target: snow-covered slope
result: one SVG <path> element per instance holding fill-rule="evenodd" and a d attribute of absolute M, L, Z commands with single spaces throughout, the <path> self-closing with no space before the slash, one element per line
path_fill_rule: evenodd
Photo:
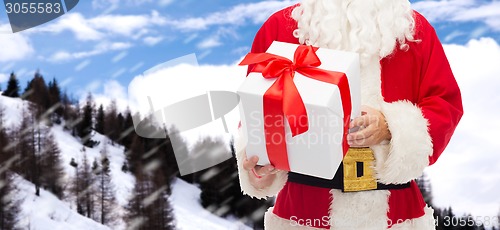
<path fill-rule="evenodd" d="M 94 159 L 100 160 L 102 148 L 107 148 L 108 156 L 111 164 L 110 165 L 113 185 L 116 191 L 116 196 L 118 204 L 122 206 L 126 205 L 134 186 L 135 180 L 133 176 L 129 173 L 124 173 L 121 168 L 125 160 L 124 147 L 117 144 L 111 145 L 111 141 L 106 137 L 98 133 L 94 133 L 92 139 L 99 142 L 99 144 L 92 148 L 85 147 L 85 151 L 90 165 Z M 83 160 L 83 152 L 81 151 L 84 146 L 76 138 L 72 136 L 66 131 L 64 131 L 62 126 L 55 126 L 50 129 L 55 138 L 61 151 L 61 154 L 66 175 L 75 176 L 75 169 L 69 165 L 72 158 L 76 160 L 77 163 L 81 164 Z"/>
<path fill-rule="evenodd" d="M 237 230 L 252 229 L 239 222 L 227 220 L 214 215 L 209 212 L 202 207 L 199 201 L 201 190 L 193 185 L 186 182 L 180 179 L 176 179 L 173 183 L 173 191 L 170 199 L 173 204 L 174 213 L 178 228 L 184 230 L 194 230 L 201 229 L 199 230 L 212 229 L 214 230 L 239 229 Z"/>
<path fill-rule="evenodd" d="M 4 108 L 5 110 L 5 118 L 4 116 L 5 127 L 9 127 L 16 126 L 20 125 L 20 124 L 22 120 L 23 109 L 27 109 L 27 103 L 23 103 L 20 99 L 1 96 L 1 91 L 0 94 L 0 108 Z"/>
<path fill-rule="evenodd" d="M 71 209 L 68 203 L 60 200 L 51 193 L 41 189 L 39 197 L 35 195 L 34 185 L 30 182 L 25 180 L 19 176 L 15 176 L 13 181 L 17 189 L 16 194 L 16 198 L 20 200 L 21 213 L 20 213 L 18 225 L 21 229 L 52 230 L 91 230 L 109 230 L 109 228 L 78 214 L 75 209 Z"/>
<path fill-rule="evenodd" d="M 22 229 L 53 230 L 90 230 L 111 229 L 92 220 L 77 214 L 73 201 L 69 200 L 62 201 L 50 193 L 42 189 L 39 197 L 34 195 L 34 185 L 17 175 L 13 181 L 16 188 L 15 198 L 20 201 L 21 213 L 19 224 Z M 178 228 L 187 230 L 196 229 L 251 229 L 236 221 L 230 221 L 212 214 L 203 208 L 199 203 L 200 191 L 197 187 L 178 179 L 173 183 L 173 193 L 170 198 Z M 106 146 L 111 164 L 112 181 L 116 192 L 116 197 L 120 208 L 117 212 L 124 215 L 124 206 L 128 203 L 136 179 L 129 173 L 124 173 L 121 168 L 125 160 L 124 147 L 116 144 L 112 145 L 108 138 L 98 133 L 94 133 L 92 139 L 100 143 L 93 148 L 84 148 L 90 164 L 95 158 L 99 159 L 101 155 L 100 151 Z M 66 131 L 59 125 L 54 125 L 50 129 L 61 151 L 62 163 L 66 174 L 65 179 L 68 188 L 76 169 L 68 165 L 73 157 L 79 164 L 83 161 L 82 145 L 79 140 Z M 5 108 L 5 123 L 7 127 L 19 126 L 22 118 L 23 108 L 27 108 L 27 102 L 17 99 L 0 96 L 0 106 Z M 125 225 L 122 221 L 115 229 L 125 229 Z M 66 190 L 66 195 L 70 192 Z"/>

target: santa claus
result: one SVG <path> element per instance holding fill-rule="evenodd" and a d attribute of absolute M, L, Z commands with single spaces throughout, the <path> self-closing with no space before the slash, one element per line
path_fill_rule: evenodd
<path fill-rule="evenodd" d="M 377 186 L 363 191 L 345 192 L 341 168 L 332 181 L 274 169 L 272 165 L 257 166 L 258 157 L 246 158 L 244 141 L 237 141 L 237 158 L 242 191 L 252 197 L 263 198 L 277 195 L 275 206 L 265 213 L 265 229 L 435 229 L 433 210 L 426 205 L 414 180 L 421 175 L 425 167 L 435 163 L 447 145 L 463 113 L 460 92 L 442 47 L 433 28 L 423 16 L 412 10 L 408 0 L 303 0 L 300 4 L 286 8 L 275 13 L 266 21 L 256 35 L 252 48 L 253 53 L 265 52 L 273 41 L 280 41 L 355 52 L 360 53 L 363 115 L 351 121 L 350 127 L 361 127 L 359 131 L 348 134 L 348 141 L 351 147 L 368 147 L 374 159 L 371 163 Z"/>

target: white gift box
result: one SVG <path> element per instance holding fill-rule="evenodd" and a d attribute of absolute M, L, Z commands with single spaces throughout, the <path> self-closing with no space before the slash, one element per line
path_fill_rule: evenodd
<path fill-rule="evenodd" d="M 313 79 L 296 72 L 293 80 L 298 90 L 306 108 L 309 128 L 307 132 L 292 137 L 288 123 L 285 118 L 285 126 L 286 146 L 290 170 L 294 172 L 326 179 L 333 178 L 343 158 L 343 149 L 342 145 L 344 128 L 344 116 L 342 102 L 338 86 Z M 258 165 L 265 165 L 270 163 L 267 150 L 264 129 L 263 96 L 277 78 L 265 79 L 260 72 L 251 72 L 238 90 L 240 98 L 240 112 L 242 124 L 243 137 L 246 144 L 246 152 L 248 159 L 256 154 L 259 158 Z M 355 53 L 320 48 L 315 52 L 321 61 L 320 69 L 335 71 L 345 73 L 348 79 L 352 104 L 351 119 L 360 115 L 360 78 L 359 55 Z M 274 42 L 266 52 L 285 57 L 292 60 L 298 45 L 279 42 Z"/>

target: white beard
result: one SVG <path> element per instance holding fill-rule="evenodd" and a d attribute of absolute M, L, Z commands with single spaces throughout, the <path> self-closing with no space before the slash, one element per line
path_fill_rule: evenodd
<path fill-rule="evenodd" d="M 392 53 L 397 43 L 404 45 L 406 40 L 413 41 L 413 34 L 414 24 L 413 13 L 409 1 L 405 0 L 303 0 L 300 6 L 296 7 L 293 11 L 292 16 L 298 23 L 298 29 L 293 33 L 302 44 L 308 44 L 321 47 L 351 51 L 366 55 L 371 55 L 378 54 L 382 58 Z"/>
<path fill-rule="evenodd" d="M 409 1 L 405 0 L 302 0 L 301 4 L 293 10 L 292 16 L 298 23 L 298 29 L 294 31 L 294 36 L 298 38 L 300 43 L 320 47 L 360 53 L 362 104 L 378 109 L 382 98 L 380 91 L 380 67 L 379 60 L 393 53 L 398 43 L 400 49 L 407 50 L 408 46 L 405 42 L 413 42 L 413 32 L 415 25 L 413 14 Z"/>

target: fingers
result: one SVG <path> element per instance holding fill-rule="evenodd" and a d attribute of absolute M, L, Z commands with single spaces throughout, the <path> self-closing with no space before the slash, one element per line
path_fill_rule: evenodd
<path fill-rule="evenodd" d="M 369 126 L 352 133 L 348 134 L 347 137 L 348 142 L 351 141 L 356 141 L 369 138 L 370 137 L 376 132 L 376 127 L 373 125 L 369 125 Z"/>
<path fill-rule="evenodd" d="M 356 118 L 351 121 L 349 125 L 349 128 L 365 126 L 365 127 L 369 125 L 370 118 L 369 115 L 363 115 L 361 116 Z"/>
<path fill-rule="evenodd" d="M 255 168 L 254 170 L 257 175 L 262 177 L 263 176 L 271 174 L 274 174 L 273 171 L 276 171 L 274 167 L 271 165 L 269 164 L 262 167 Z"/>
<path fill-rule="evenodd" d="M 243 164 L 243 168 L 248 171 L 253 169 L 256 166 L 259 159 L 258 156 L 253 156 L 249 159 L 244 159 Z"/>
<path fill-rule="evenodd" d="M 273 167 L 273 166 L 269 164 L 264 166 L 261 166 L 257 165 L 259 159 L 258 156 L 253 156 L 249 159 L 245 159 L 243 162 L 243 168 L 248 171 L 251 171 L 254 175 L 254 176 L 258 178 L 262 177 L 266 175 L 274 174 L 278 172 L 278 170 Z"/>
<path fill-rule="evenodd" d="M 374 134 L 372 136 L 362 139 L 348 141 L 349 145 L 352 147 L 368 147 L 374 145 L 376 143 Z"/>
<path fill-rule="evenodd" d="M 381 111 L 375 109 L 367 106 L 362 106 L 361 110 L 363 115 L 360 117 L 356 118 L 350 123 L 349 128 L 360 127 L 358 131 L 350 133 L 347 138 L 349 145 L 356 147 L 361 147 L 370 146 L 381 143 L 382 141 L 391 139 L 390 131 L 384 115 Z"/>

